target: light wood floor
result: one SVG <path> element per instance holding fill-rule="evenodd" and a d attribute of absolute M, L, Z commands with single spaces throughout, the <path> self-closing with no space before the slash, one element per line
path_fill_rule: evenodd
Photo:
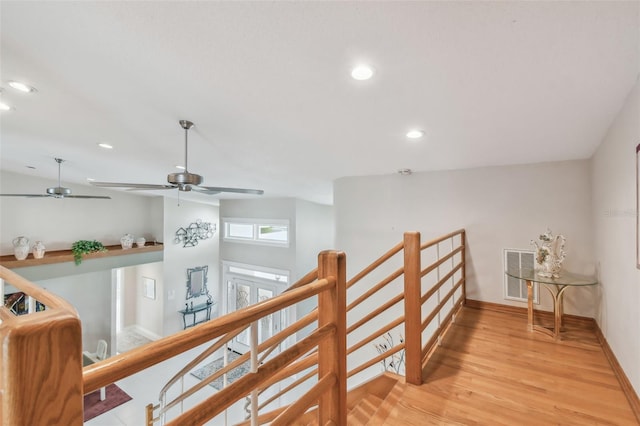
<path fill-rule="evenodd" d="M 557 342 L 542 334 L 526 332 L 526 316 L 465 307 L 424 370 L 425 384 L 420 387 L 402 384 L 402 389 L 396 389 L 397 401 L 382 424 L 391 425 L 638 425 L 637 421 L 623 392 L 599 344 L 594 331 L 578 325 L 567 325 L 567 331 L 563 341 Z"/>

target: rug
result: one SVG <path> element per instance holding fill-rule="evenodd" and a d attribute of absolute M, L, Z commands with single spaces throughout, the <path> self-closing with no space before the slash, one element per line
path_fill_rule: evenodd
<path fill-rule="evenodd" d="M 111 384 L 106 387 L 106 397 L 104 401 L 100 401 L 100 390 L 95 391 L 84 396 L 84 420 L 85 422 L 118 406 L 132 399 L 130 396 L 115 384 Z"/>
<path fill-rule="evenodd" d="M 209 376 L 223 367 L 224 363 L 223 358 L 221 357 L 191 372 L 192 375 L 201 380 Z M 250 371 L 250 361 L 248 360 L 227 373 L 227 383 L 230 384 Z M 209 384 L 220 391 L 223 387 L 223 375 Z M 228 363 L 230 363 L 241 355 L 236 352 L 229 351 L 228 356 Z"/>

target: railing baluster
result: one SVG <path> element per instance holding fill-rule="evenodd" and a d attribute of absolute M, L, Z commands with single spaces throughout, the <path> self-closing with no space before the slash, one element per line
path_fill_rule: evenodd
<path fill-rule="evenodd" d="M 258 369 L 258 326 L 260 319 L 251 323 L 251 327 L 250 329 L 251 333 L 250 348 L 251 354 L 250 373 L 256 373 Z M 251 426 L 258 426 L 258 390 L 254 388 L 251 392 Z"/>
<path fill-rule="evenodd" d="M 411 384 L 418 385 L 422 384 L 422 369 L 421 360 L 422 356 L 421 305 L 421 291 L 420 232 L 408 232 L 404 234 L 404 258 L 405 326 L 405 369 L 406 381 Z"/>

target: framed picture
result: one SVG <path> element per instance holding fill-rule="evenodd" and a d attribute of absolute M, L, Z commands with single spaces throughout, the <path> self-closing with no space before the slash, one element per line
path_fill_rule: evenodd
<path fill-rule="evenodd" d="M 636 148 L 636 213 L 636 247 L 637 251 L 636 256 L 637 268 L 640 269 L 640 144 L 638 144 Z"/>
<path fill-rule="evenodd" d="M 155 280 L 151 278 L 144 277 L 142 278 L 143 282 L 143 293 L 144 297 L 154 300 L 156 299 L 156 295 Z"/>
<path fill-rule="evenodd" d="M 25 293 L 21 292 L 15 292 L 17 293 L 4 294 L 4 306 L 15 314 L 18 315 L 23 315 L 28 313 L 28 306 L 27 299 Z"/>

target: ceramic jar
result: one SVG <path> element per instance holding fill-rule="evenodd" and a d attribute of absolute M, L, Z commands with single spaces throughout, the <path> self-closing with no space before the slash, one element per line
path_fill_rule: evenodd
<path fill-rule="evenodd" d="M 44 244 L 40 241 L 36 241 L 32 248 L 32 252 L 35 259 L 42 259 L 44 256 L 46 248 Z"/>
<path fill-rule="evenodd" d="M 12 241 L 14 250 L 14 254 L 17 260 L 22 260 L 26 259 L 30 251 L 29 238 L 22 236 L 17 237 Z"/>
<path fill-rule="evenodd" d="M 140 237 L 136 239 L 136 244 L 138 248 L 144 247 L 146 242 L 145 238 L 141 237 Z"/>
<path fill-rule="evenodd" d="M 134 240 L 134 239 L 133 235 L 126 233 L 121 239 L 121 245 L 123 249 L 128 249 L 132 248 Z"/>

